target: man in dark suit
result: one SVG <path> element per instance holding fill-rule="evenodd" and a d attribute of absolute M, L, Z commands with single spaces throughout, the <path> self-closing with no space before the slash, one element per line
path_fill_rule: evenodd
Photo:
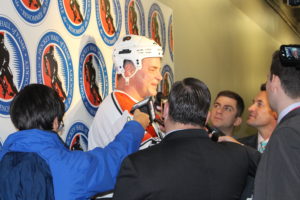
<path fill-rule="evenodd" d="M 267 98 L 266 87 L 265 83 L 260 86 L 260 91 L 253 100 L 252 105 L 248 109 L 249 113 L 247 121 L 247 124 L 257 129 L 258 132 L 256 134 L 238 139 L 238 141 L 244 144 L 256 149 L 262 154 L 270 137 L 277 124 L 277 113 L 270 108 L 269 102 Z M 247 183 L 240 200 L 246 200 L 253 196 L 254 184 L 254 177 L 249 176 L 247 179 Z"/>
<path fill-rule="evenodd" d="M 278 113 L 278 124 L 274 131 L 262 156 L 255 179 L 254 200 L 300 200 L 300 192 L 299 188 L 300 182 L 300 175 L 299 171 L 300 161 L 300 96 L 300 61 L 287 64 L 285 59 L 277 50 L 273 55 L 272 62 L 266 88 L 271 107 Z"/>
<path fill-rule="evenodd" d="M 147 149 L 139 151 L 138 153 L 130 155 L 123 163 L 118 177 L 114 195 L 114 199 L 131 200 L 141 199 L 154 200 L 180 200 L 184 199 L 227 200 L 239 199 L 241 194 L 248 174 L 254 176 L 260 155 L 257 151 L 247 148 L 235 143 L 219 143 L 212 141 L 209 137 L 207 131 L 204 129 L 208 116 L 211 97 L 208 87 L 201 81 L 193 78 L 187 78 L 182 81 L 175 82 L 169 94 L 168 101 L 164 107 L 163 115 L 167 135 L 160 143 Z"/>

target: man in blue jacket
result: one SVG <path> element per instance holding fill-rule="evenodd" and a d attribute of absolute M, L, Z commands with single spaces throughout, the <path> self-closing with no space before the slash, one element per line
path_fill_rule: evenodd
<path fill-rule="evenodd" d="M 144 128 L 149 124 L 149 116 L 138 111 L 134 113 L 134 119 L 126 124 L 123 129 L 109 145 L 104 148 L 96 148 L 88 152 L 76 151 L 71 151 L 65 147 L 57 133 L 60 127 L 63 123 L 63 117 L 65 110 L 64 105 L 56 92 L 52 89 L 44 85 L 38 84 L 32 84 L 27 86 L 17 94 L 10 107 L 10 113 L 11 119 L 15 127 L 19 130 L 8 137 L 4 143 L 2 151 L 0 154 L 0 170 L 0 182 L 5 183 L 10 177 L 3 177 L 4 172 L 11 169 L 11 167 L 3 168 L 3 161 L 6 156 L 13 155 L 8 152 L 33 152 L 40 156 L 49 166 L 53 179 L 54 195 L 56 200 L 63 200 L 86 199 L 98 193 L 113 189 L 122 159 L 129 154 L 138 150 L 139 146 L 144 134 Z M 19 185 L 13 185 L 1 184 L 0 195 L 6 197 L 9 187 L 16 187 Z M 28 184 L 31 184 L 29 179 Z"/>

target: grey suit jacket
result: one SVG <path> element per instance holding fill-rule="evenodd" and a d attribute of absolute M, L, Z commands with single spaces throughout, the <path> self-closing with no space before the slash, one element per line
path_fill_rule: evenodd
<path fill-rule="evenodd" d="M 254 200 L 300 200 L 300 127 L 300 108 L 292 111 L 283 118 L 274 131 L 262 156 L 258 169 L 255 180 Z"/>

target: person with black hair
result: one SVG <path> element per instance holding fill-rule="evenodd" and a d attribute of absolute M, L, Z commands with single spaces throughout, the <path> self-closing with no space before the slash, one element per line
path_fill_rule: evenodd
<path fill-rule="evenodd" d="M 258 168 L 255 180 L 254 196 L 254 200 L 296 200 L 300 199 L 300 192 L 299 188 L 300 182 L 300 175 L 299 171 L 300 161 L 300 150 L 299 146 L 300 142 L 300 70 L 299 62 L 291 65 L 285 65 L 279 52 L 280 51 L 275 51 L 273 55 L 270 71 L 267 81 L 266 87 L 267 93 L 271 108 L 278 113 L 277 125 L 271 136 L 264 152 Z"/>
<path fill-rule="evenodd" d="M 213 128 L 227 136 L 233 136 L 234 134 L 234 128 L 239 126 L 242 122 L 242 116 L 244 109 L 244 102 L 241 96 L 235 92 L 228 90 L 223 90 L 225 91 L 220 91 L 217 95 L 213 104 L 211 110 L 210 122 Z"/>
<path fill-rule="evenodd" d="M 144 134 L 144 129 L 149 123 L 149 116 L 137 110 L 134 114 L 134 120 L 128 122 L 112 142 L 104 148 L 97 147 L 90 151 L 85 152 L 79 151 L 70 151 L 64 144 L 57 133 L 62 124 L 65 111 L 64 104 L 56 92 L 56 91 L 49 87 L 41 84 L 30 84 L 22 89 L 15 97 L 10 106 L 10 114 L 12 122 L 18 131 L 8 136 L 3 145 L 3 149 L 0 153 L 0 174 L 5 174 L 4 171 L 11 170 L 10 166 L 2 167 L 2 158 L 9 156 L 9 152 L 32 152 L 37 154 L 46 162 L 50 169 L 53 178 L 54 194 L 55 199 L 61 200 L 82 199 L 87 199 L 97 193 L 107 191 L 113 189 L 118 171 L 123 158 L 129 154 L 138 150 L 141 141 Z M 17 186 L 8 183 L 11 177 L 8 176 L 7 179 L 1 179 L 0 199 L 7 192 L 5 188 L 10 189 Z M 12 154 L 11 159 L 15 159 Z M 26 197 L 22 199 L 32 199 Z M 29 183 L 32 180 L 28 179 Z"/>
<path fill-rule="evenodd" d="M 210 92 L 204 82 L 194 78 L 185 78 L 184 80 L 175 82 L 172 87 L 163 112 L 166 135 L 160 143 L 130 155 L 123 162 L 117 180 L 113 199 L 132 200 L 140 199 L 155 200 L 166 200 L 199 199 L 212 200 L 239 199 L 241 194 L 248 174 L 254 176 L 260 155 L 257 151 L 231 142 L 221 143 L 215 142 L 210 139 L 205 127 L 209 114 L 209 110 L 211 98 Z"/>

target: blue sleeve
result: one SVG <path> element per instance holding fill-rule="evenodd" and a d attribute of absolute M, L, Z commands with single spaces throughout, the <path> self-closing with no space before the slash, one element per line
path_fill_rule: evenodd
<path fill-rule="evenodd" d="M 92 154 L 95 159 L 90 160 L 91 168 L 87 174 L 86 186 L 87 192 L 91 192 L 95 191 L 102 192 L 114 189 L 114 187 L 119 170 L 122 162 L 125 157 L 134 152 L 138 150 L 142 139 L 144 135 L 144 128 L 136 121 L 132 120 L 132 121 L 127 122 L 121 131 L 112 142 L 108 144 L 105 148 L 95 148 L 87 153 Z"/>

